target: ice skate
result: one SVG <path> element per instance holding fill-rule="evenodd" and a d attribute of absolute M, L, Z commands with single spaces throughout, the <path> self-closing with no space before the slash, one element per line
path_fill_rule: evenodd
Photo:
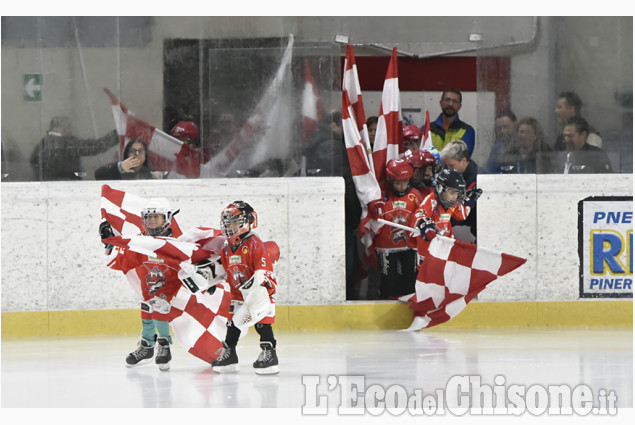
<path fill-rule="evenodd" d="M 224 373 L 235 372 L 239 371 L 238 359 L 235 347 L 229 347 L 223 342 L 222 352 L 218 358 L 212 362 L 213 371 L 220 373 Z"/>
<path fill-rule="evenodd" d="M 279 373 L 278 360 L 275 348 L 271 342 L 261 342 L 260 346 L 262 350 L 257 360 L 252 364 L 255 369 L 255 373 L 261 375 L 275 374 Z"/>
<path fill-rule="evenodd" d="M 136 366 L 147 363 L 153 358 L 154 354 L 154 348 L 145 338 L 141 338 L 138 344 L 138 348 L 134 351 L 129 354 L 126 358 L 126 363 L 127 367 L 131 367 Z"/>
<path fill-rule="evenodd" d="M 157 354 L 154 362 L 158 365 L 160 370 L 165 371 L 169 370 L 170 366 L 170 362 L 172 358 L 170 350 L 169 341 L 167 338 L 161 337 L 157 339 Z"/>

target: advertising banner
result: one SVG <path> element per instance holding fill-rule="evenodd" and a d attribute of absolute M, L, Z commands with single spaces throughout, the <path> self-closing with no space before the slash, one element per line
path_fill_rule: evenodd
<path fill-rule="evenodd" d="M 580 298 L 604 297 L 609 298 L 633 298 L 633 197 L 590 197 L 579 202 L 579 223 L 578 227 L 579 239 L 580 274 Z"/>

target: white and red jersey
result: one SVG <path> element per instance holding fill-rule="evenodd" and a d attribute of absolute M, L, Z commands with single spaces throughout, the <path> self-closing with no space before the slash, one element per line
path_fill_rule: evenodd
<path fill-rule="evenodd" d="M 385 202 L 383 219 L 401 225 L 408 226 L 411 221 L 411 217 L 417 209 L 423 200 L 423 197 L 417 189 L 412 189 L 405 195 L 400 197 L 396 195 L 391 191 L 385 192 L 383 198 Z M 377 250 L 387 252 L 393 252 L 406 250 L 413 246 L 412 242 L 409 243 L 410 233 L 398 228 L 387 225 L 382 225 L 378 231 L 374 239 L 374 245 Z"/>
<path fill-rule="evenodd" d="M 276 289 L 277 282 L 274 274 L 273 265 L 278 259 L 277 245 L 273 242 L 264 242 L 256 235 L 252 233 L 245 238 L 242 243 L 233 250 L 227 242 L 223 247 L 221 251 L 221 262 L 227 274 L 227 280 L 230 286 L 234 299 L 241 301 L 244 300 L 241 289 L 253 276 L 257 270 L 262 270 L 265 275 L 265 280 L 264 285 L 267 289 L 273 302 Z"/>

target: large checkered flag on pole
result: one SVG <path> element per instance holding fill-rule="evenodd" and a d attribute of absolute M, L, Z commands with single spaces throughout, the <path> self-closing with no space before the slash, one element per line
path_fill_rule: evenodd
<path fill-rule="evenodd" d="M 147 201 L 143 198 L 102 185 L 101 212 L 102 218 L 107 219 L 118 236 L 104 239 L 106 243 L 141 254 L 160 258 L 167 264 L 178 270 L 179 277 L 184 278 L 196 272 L 194 263 L 218 254 L 225 241 L 220 230 L 209 228 L 197 228 L 189 230 L 183 234 L 176 227 L 178 239 L 145 236 L 140 234 L 141 226 L 140 212 Z M 231 299 L 231 294 L 227 283 L 219 275 L 216 289 L 213 294 L 199 292 L 193 293 L 183 285 L 171 302 L 171 309 L 168 318 L 176 339 L 188 352 L 209 364 L 215 359 L 225 337 Z M 131 269 L 125 274 L 134 291 L 141 297 L 142 276 L 137 275 L 136 269 Z M 172 226 L 176 225 L 173 219 Z"/>
<path fill-rule="evenodd" d="M 499 277 L 511 272 L 525 263 L 526 259 L 488 249 L 471 244 L 437 235 L 429 245 L 428 252 L 420 267 L 415 286 L 415 293 L 400 298 L 401 301 L 408 302 L 410 307 L 414 312 L 414 319 L 408 330 L 418 330 L 438 325 L 451 319 L 464 310 L 468 303 L 490 283 Z"/>
<path fill-rule="evenodd" d="M 371 224 L 368 208 L 369 204 L 381 199 L 381 189 L 375 176 L 367 127 L 361 92 L 354 55 L 353 45 L 347 45 L 343 76 L 342 91 L 342 123 L 347 154 L 357 195 L 362 207 L 362 226 Z M 373 233 L 369 231 L 360 232 L 362 245 L 364 246 L 364 256 L 367 264 L 373 264 L 377 261 L 373 246 Z"/>
<path fill-rule="evenodd" d="M 399 158 L 399 152 L 402 123 L 400 119 L 401 114 L 399 84 L 398 81 L 398 69 L 397 48 L 394 46 L 384 83 L 380 108 L 372 157 L 373 157 L 375 176 L 381 188 L 385 181 L 385 169 L 387 164 L 390 160 Z"/>
<path fill-rule="evenodd" d="M 342 90 L 342 122 L 346 149 L 358 197 L 362 206 L 367 206 L 370 202 L 381 198 L 381 192 L 374 172 L 373 165 L 369 152 L 371 151 L 364 109 L 355 60 L 353 46 L 348 44 L 346 52 Z"/>

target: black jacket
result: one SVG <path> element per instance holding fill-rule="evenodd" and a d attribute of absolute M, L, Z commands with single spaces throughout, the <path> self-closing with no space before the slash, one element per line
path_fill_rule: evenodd
<path fill-rule="evenodd" d="M 36 180 L 44 181 L 59 180 L 81 180 L 81 157 L 95 155 L 104 152 L 118 143 L 119 139 L 115 130 L 98 139 L 79 139 L 73 136 L 63 136 L 57 133 L 50 132 L 43 138 L 30 157 L 30 163 L 33 169 Z"/>

